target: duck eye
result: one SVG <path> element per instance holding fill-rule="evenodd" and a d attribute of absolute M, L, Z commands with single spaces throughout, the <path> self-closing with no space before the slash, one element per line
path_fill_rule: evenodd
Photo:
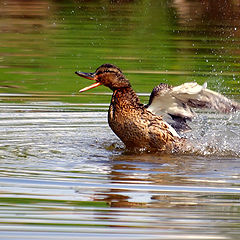
<path fill-rule="evenodd" d="M 115 71 L 109 70 L 105 70 L 105 73 L 113 73 Z"/>

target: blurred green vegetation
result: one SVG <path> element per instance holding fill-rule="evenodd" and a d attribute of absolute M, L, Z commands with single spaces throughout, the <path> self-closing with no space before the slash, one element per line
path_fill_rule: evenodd
<path fill-rule="evenodd" d="M 183 12 L 187 5 L 183 9 L 173 1 L 149 1 L 57 1 L 46 0 L 27 4 L 22 1 L 17 1 L 13 4 L 1 4 L 2 17 L 0 21 L 0 93 L 15 93 L 35 95 L 36 99 L 45 100 L 52 99 L 67 102 L 109 102 L 109 96 L 101 96 L 90 94 L 78 94 L 79 89 L 89 84 L 86 80 L 80 78 L 73 73 L 77 70 L 93 71 L 100 65 L 107 62 L 118 65 L 130 80 L 136 92 L 150 92 L 154 86 L 161 82 L 165 82 L 175 85 L 188 81 L 196 81 L 201 84 L 207 81 L 211 88 L 229 94 L 239 94 L 239 39 L 237 33 L 238 27 L 235 20 L 212 18 L 212 14 L 207 15 L 195 2 L 195 10 L 201 12 L 191 15 Z M 100 87 L 90 92 L 110 92 L 105 87 Z M 11 101 L 18 101 L 22 98 L 8 98 L 2 100 Z M 192 3 L 189 10 L 194 7 Z"/>

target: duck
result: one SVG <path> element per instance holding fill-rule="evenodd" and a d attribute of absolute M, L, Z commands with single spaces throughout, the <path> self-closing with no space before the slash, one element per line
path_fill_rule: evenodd
<path fill-rule="evenodd" d="M 218 93 L 207 88 L 206 82 L 202 86 L 195 82 L 188 82 L 178 86 L 172 86 L 165 83 L 161 83 L 152 89 L 148 103 L 144 105 L 141 103 L 139 98 L 133 89 L 129 81 L 124 75 L 120 68 L 112 64 L 107 63 L 98 67 L 95 72 L 89 73 L 78 71 L 74 72 L 79 76 L 94 81 L 94 83 L 80 90 L 80 93 L 84 92 L 102 85 L 112 90 L 112 96 L 108 112 L 108 123 L 113 132 L 118 136 L 125 145 L 127 149 L 146 151 L 172 152 L 186 151 L 190 145 L 185 137 L 181 136 L 182 131 L 183 132 L 192 130 L 188 124 L 196 115 L 193 108 L 201 108 L 213 109 L 219 112 L 226 113 L 234 112 L 240 110 L 240 104 Z"/>

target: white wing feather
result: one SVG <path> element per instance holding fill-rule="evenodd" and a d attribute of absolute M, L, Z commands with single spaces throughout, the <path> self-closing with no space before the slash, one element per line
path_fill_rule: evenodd
<path fill-rule="evenodd" d="M 157 115 L 161 115 L 168 114 L 181 117 L 191 119 L 196 115 L 190 107 L 197 108 L 205 108 L 214 109 L 220 112 L 224 113 L 228 113 L 240 110 L 240 104 L 229 99 L 225 97 L 219 93 L 213 91 L 206 88 L 207 84 L 206 83 L 202 86 L 194 82 L 190 82 L 174 87 L 170 87 L 164 90 L 156 91 L 155 95 L 152 99 L 150 105 L 148 106 L 148 110 Z"/>

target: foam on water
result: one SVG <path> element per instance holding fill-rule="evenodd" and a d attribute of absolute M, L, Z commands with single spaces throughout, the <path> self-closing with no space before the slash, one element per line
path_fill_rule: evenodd
<path fill-rule="evenodd" d="M 239 112 L 230 115 L 226 115 L 214 113 L 205 112 L 200 114 L 191 124 L 193 130 L 185 135 L 194 143 L 192 153 L 203 155 L 210 155 L 225 156 L 240 157 L 240 116 Z"/>

